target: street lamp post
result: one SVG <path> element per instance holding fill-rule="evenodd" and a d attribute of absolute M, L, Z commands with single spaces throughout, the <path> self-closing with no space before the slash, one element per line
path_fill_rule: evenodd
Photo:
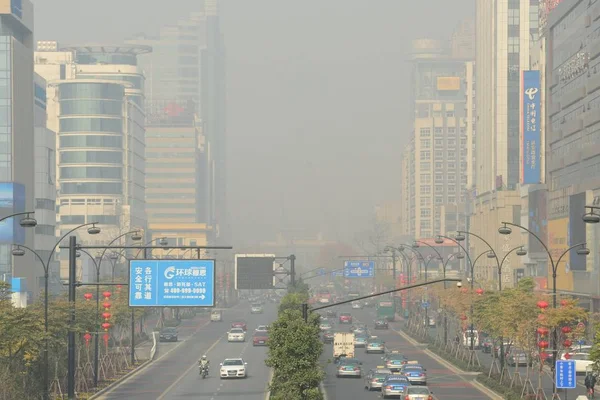
<path fill-rule="evenodd" d="M 534 237 L 542 246 L 546 252 L 550 261 L 552 270 L 553 294 L 553 308 L 557 308 L 557 289 L 556 285 L 557 277 L 557 272 L 558 266 L 563 257 L 572 250 L 578 248 L 577 254 L 582 255 L 587 255 L 591 252 L 586 246 L 586 242 L 579 243 L 569 247 L 560 255 L 556 263 L 551 253 L 546 244 L 542 241 L 540 237 L 527 228 L 518 224 L 502 221 L 502 226 L 498 228 L 498 232 L 503 235 L 508 235 L 512 233 L 512 228 L 509 226 L 513 226 L 524 230 Z M 555 361 L 557 357 L 558 332 L 556 326 L 553 329 L 552 349 L 553 359 Z M 553 378 L 553 393 L 556 393 L 556 383 Z M 554 364 L 552 368 L 554 371 Z"/>
<path fill-rule="evenodd" d="M 19 245 L 11 251 L 13 256 L 23 256 L 25 253 L 24 248 L 33 253 L 40 261 L 44 270 L 44 329 L 45 335 L 44 362 L 44 399 L 49 399 L 49 360 L 48 337 L 49 322 L 48 318 L 49 312 L 49 267 L 56 249 L 62 241 L 64 239 L 71 233 L 80 228 L 88 226 L 88 233 L 93 235 L 100 233 L 100 228 L 96 227 L 97 222 L 93 222 L 80 225 L 72 229 L 63 235 L 55 244 L 50 253 L 46 262 L 32 249 L 23 245 Z M 35 226 L 37 222 L 35 224 L 31 223 L 27 226 Z"/>
<path fill-rule="evenodd" d="M 443 264 L 443 278 L 446 279 L 446 269 L 449 261 L 454 257 L 458 259 L 462 259 L 464 258 L 464 254 L 459 252 L 460 253 L 453 253 L 448 256 L 446 260 Z M 447 313 L 448 312 L 444 311 L 444 346 L 446 346 L 448 342 L 447 331 Z M 444 280 L 444 290 L 446 290 L 447 286 L 446 287 L 446 283 Z"/>
<path fill-rule="evenodd" d="M 425 245 L 430 248 L 437 254 L 437 260 L 442 261 L 443 263 L 443 258 L 438 250 L 433 246 L 428 243 L 423 241 L 415 240 L 412 247 L 415 248 L 419 248 L 420 245 Z M 425 265 L 425 282 L 427 282 L 428 278 L 428 265 L 430 261 L 436 257 L 430 257 Z M 425 319 L 427 326 L 429 326 L 428 307 L 425 307 Z M 444 282 L 444 286 L 446 284 L 445 280 Z M 427 286 L 425 288 L 427 291 Z M 427 302 L 428 300 L 430 298 L 427 298 Z"/>

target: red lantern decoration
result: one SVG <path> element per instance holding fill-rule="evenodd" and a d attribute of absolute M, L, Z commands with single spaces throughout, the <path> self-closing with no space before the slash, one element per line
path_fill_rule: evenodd
<path fill-rule="evenodd" d="M 546 316 L 544 314 L 540 314 L 539 316 L 538 314 L 537 320 L 538 318 L 538 322 L 542 322 L 546 320 Z"/>
<path fill-rule="evenodd" d="M 549 357 L 549 354 L 545 352 L 540 352 L 540 358 L 543 362 L 544 361 Z"/>
<path fill-rule="evenodd" d="M 547 341 L 543 340 L 538 343 L 538 346 L 543 349 L 548 348 L 549 344 Z"/>
<path fill-rule="evenodd" d="M 86 341 L 86 346 L 89 346 L 91 338 L 92 338 L 92 335 L 88 332 L 86 332 L 83 337 L 84 337 L 85 343 Z"/>
<path fill-rule="evenodd" d="M 468 289 L 466 288 L 462 288 L 461 291 L 463 293 L 467 293 L 468 291 Z"/>
<path fill-rule="evenodd" d="M 560 305 L 564 307 L 568 306 L 569 305 L 569 301 L 565 299 L 564 299 L 560 301 Z"/>
<path fill-rule="evenodd" d="M 543 310 L 547 308 L 548 308 L 549 305 L 548 302 L 541 300 L 537 302 L 537 307 Z"/>
<path fill-rule="evenodd" d="M 568 326 L 565 326 L 561 328 L 561 330 L 564 334 L 568 334 L 568 333 L 572 332 L 572 328 Z"/>
<path fill-rule="evenodd" d="M 537 329 L 537 333 L 541 336 L 546 336 L 549 332 L 550 331 L 546 328 L 544 327 L 540 327 Z"/>
<path fill-rule="evenodd" d="M 568 339 L 565 339 L 563 342 L 564 347 L 569 348 L 567 347 L 571 347 L 572 343 L 572 341 Z"/>
<path fill-rule="evenodd" d="M 106 291 L 102 293 L 103 297 L 107 299 L 111 297 L 112 294 L 110 293 L 112 292 Z"/>
<path fill-rule="evenodd" d="M 481 296 L 484 292 L 484 290 L 480 288 L 479 287 L 476 291 L 477 294 Z"/>
<path fill-rule="evenodd" d="M 88 301 L 92 299 L 93 295 L 92 293 L 85 293 L 84 296 L 85 300 Z"/>
<path fill-rule="evenodd" d="M 571 354 L 569 353 L 565 353 L 564 356 L 565 359 L 568 360 L 571 358 Z"/>
<path fill-rule="evenodd" d="M 104 342 L 106 347 L 108 347 L 108 342 L 110 337 L 109 334 L 104 334 L 103 337 Z"/>
<path fill-rule="evenodd" d="M 109 331 L 108 330 L 111 326 L 111 324 L 107 322 L 105 322 L 101 325 L 102 327 L 105 331 Z"/>
<path fill-rule="evenodd" d="M 107 312 L 104 312 L 102 315 L 102 317 L 106 320 L 110 318 L 111 317 L 111 313 Z"/>
<path fill-rule="evenodd" d="M 111 305 L 110 303 L 106 302 L 105 303 L 104 301 L 103 306 L 105 309 L 110 309 Z"/>
<path fill-rule="evenodd" d="M 460 318 L 463 322 L 464 321 L 468 319 L 467 318 L 465 315 L 461 315 Z"/>

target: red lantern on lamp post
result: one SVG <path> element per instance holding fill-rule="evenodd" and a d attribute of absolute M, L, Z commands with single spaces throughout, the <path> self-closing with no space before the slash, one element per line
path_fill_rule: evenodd
<path fill-rule="evenodd" d="M 89 346 L 91 338 L 92 338 L 92 335 L 88 332 L 86 332 L 83 337 L 85 341 L 86 346 Z"/>
<path fill-rule="evenodd" d="M 467 293 L 468 291 L 468 289 L 466 288 L 462 288 L 461 291 L 463 293 Z"/>
<path fill-rule="evenodd" d="M 107 322 L 105 322 L 101 324 L 102 328 L 106 331 L 108 331 L 108 330 L 111 326 L 111 324 Z"/>
<path fill-rule="evenodd" d="M 544 336 L 548 335 L 549 331 L 547 328 L 543 327 L 539 327 L 537 330 L 537 332 L 540 336 Z"/>
<path fill-rule="evenodd" d="M 108 300 L 111 297 L 112 293 L 108 291 L 104 291 L 102 294 L 104 298 Z"/>
<path fill-rule="evenodd" d="M 103 336 L 103 340 L 105 344 L 105 347 L 108 347 L 108 344 L 110 336 L 109 334 L 105 333 Z"/>
<path fill-rule="evenodd" d="M 549 303 L 543 300 L 541 300 L 537 302 L 537 307 L 541 309 L 541 310 L 545 310 L 549 305 Z"/>
<path fill-rule="evenodd" d="M 91 293 L 85 293 L 84 296 L 85 300 L 88 301 L 92 299 L 93 298 L 93 294 Z"/>
<path fill-rule="evenodd" d="M 544 349 L 548 348 L 549 344 L 547 341 L 543 340 L 542 340 L 538 343 L 538 347 L 541 347 L 539 348 Z"/>
<path fill-rule="evenodd" d="M 572 341 L 569 339 L 565 339 L 563 342 L 564 347 L 568 348 L 572 346 Z"/>
<path fill-rule="evenodd" d="M 102 315 L 102 317 L 106 320 L 107 320 L 111 317 L 111 313 L 107 312 L 104 312 Z"/>
<path fill-rule="evenodd" d="M 561 328 L 561 330 L 563 334 L 567 334 L 571 332 L 572 332 L 572 328 L 568 326 L 565 326 Z"/>
<path fill-rule="evenodd" d="M 104 302 L 103 305 L 104 308 L 108 310 L 109 308 L 110 310 L 111 304 L 107 302 L 106 302 Z"/>
<path fill-rule="evenodd" d="M 480 288 L 479 287 L 476 291 L 477 294 L 481 296 L 482 294 L 483 296 L 484 290 Z"/>
<path fill-rule="evenodd" d="M 567 353 L 564 354 L 564 358 L 567 360 L 569 360 L 571 358 L 571 354 L 567 352 Z"/>

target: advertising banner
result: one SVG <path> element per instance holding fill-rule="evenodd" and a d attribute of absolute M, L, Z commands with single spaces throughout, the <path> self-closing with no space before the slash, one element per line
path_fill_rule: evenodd
<path fill-rule="evenodd" d="M 540 123 L 541 103 L 540 72 L 536 70 L 523 71 L 521 90 L 522 88 L 521 123 L 521 183 L 526 184 L 535 184 L 541 182 L 541 144 Z"/>
<path fill-rule="evenodd" d="M 21 184 L 10 182 L 0 182 L 0 215 L 8 215 L 21 212 L 25 212 L 25 187 Z M 21 227 L 19 221 L 23 216 L 19 216 L 0 221 L 0 243 L 5 244 L 24 244 L 25 240 L 25 228 Z"/>

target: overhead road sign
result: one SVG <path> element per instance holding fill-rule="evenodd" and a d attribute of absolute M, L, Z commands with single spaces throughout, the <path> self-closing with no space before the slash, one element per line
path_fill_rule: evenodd
<path fill-rule="evenodd" d="M 344 271 L 342 270 L 336 270 L 331 272 L 332 277 L 343 277 L 344 275 Z"/>
<path fill-rule="evenodd" d="M 133 307 L 213 307 L 215 303 L 215 260 L 130 260 L 129 297 L 129 305 Z"/>
<path fill-rule="evenodd" d="M 374 277 L 375 263 L 374 261 L 344 261 L 344 276 L 347 278 L 370 278 Z"/>
<path fill-rule="evenodd" d="M 274 272 L 275 254 L 235 254 L 235 290 L 246 289 L 257 290 L 274 288 Z"/>

